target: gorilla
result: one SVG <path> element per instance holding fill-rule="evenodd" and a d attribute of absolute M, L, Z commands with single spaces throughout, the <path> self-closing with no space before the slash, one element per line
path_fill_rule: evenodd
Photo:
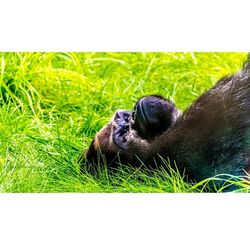
<path fill-rule="evenodd" d="M 240 72 L 220 79 L 217 84 L 198 98 L 185 112 L 181 113 L 172 102 L 160 96 L 155 95 L 139 98 L 132 111 L 118 110 L 111 119 L 109 123 L 100 130 L 92 141 L 86 153 L 81 155 L 80 159 L 81 169 L 87 168 L 93 172 L 99 166 L 105 164 L 109 170 L 114 169 L 121 164 L 130 165 L 134 167 L 139 167 L 143 164 L 146 168 L 153 169 L 164 159 L 177 166 L 179 172 L 184 174 L 189 180 L 200 181 L 221 174 L 237 176 L 246 176 L 250 171 L 250 55 Z"/>

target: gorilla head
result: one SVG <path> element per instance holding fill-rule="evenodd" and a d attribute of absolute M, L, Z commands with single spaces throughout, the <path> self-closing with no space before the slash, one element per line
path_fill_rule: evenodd
<path fill-rule="evenodd" d="M 91 172 L 94 172 L 96 167 L 101 164 L 105 164 L 111 169 L 116 167 L 120 163 L 125 164 L 138 165 L 138 161 L 142 160 L 145 163 L 149 155 L 150 146 L 150 142 L 165 132 L 174 124 L 181 113 L 171 101 L 167 100 L 160 96 L 152 95 L 154 96 L 146 96 L 139 99 L 135 105 L 132 111 L 119 110 L 115 113 L 110 122 L 99 131 L 93 140 L 85 156 L 81 156 L 81 161 L 82 167 L 88 167 Z"/>

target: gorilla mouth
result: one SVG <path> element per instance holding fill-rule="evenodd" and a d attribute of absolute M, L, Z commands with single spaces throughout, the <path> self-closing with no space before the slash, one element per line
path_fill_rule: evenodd
<path fill-rule="evenodd" d="M 174 116 L 176 108 L 174 106 L 171 102 L 161 97 L 157 96 L 150 96 L 142 98 L 138 101 L 134 107 L 132 117 L 134 117 L 134 120 L 132 124 L 132 128 L 137 131 L 140 136 L 148 139 L 155 136 L 159 135 L 166 131 L 176 118 Z"/>

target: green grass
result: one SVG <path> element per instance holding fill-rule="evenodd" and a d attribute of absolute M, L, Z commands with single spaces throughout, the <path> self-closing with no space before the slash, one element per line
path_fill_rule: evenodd
<path fill-rule="evenodd" d="M 173 170 L 169 173 L 163 170 L 150 175 L 140 170 L 135 171 L 125 166 L 114 175 L 110 176 L 104 168 L 99 177 L 95 178 L 87 174 L 80 174 L 77 160 L 82 150 L 86 150 L 95 133 L 106 123 L 117 109 L 131 109 L 138 98 L 144 95 L 153 94 L 160 94 L 174 101 L 182 111 L 188 106 L 202 93 L 213 85 L 222 76 L 236 72 L 240 69 L 246 57 L 246 53 L 0 53 L 0 165 L 0 192 L 199 192 L 203 191 L 207 181 L 192 185 L 185 183 L 181 175 Z M 249 187 L 240 179 L 237 183 L 243 192 L 249 192 Z"/>

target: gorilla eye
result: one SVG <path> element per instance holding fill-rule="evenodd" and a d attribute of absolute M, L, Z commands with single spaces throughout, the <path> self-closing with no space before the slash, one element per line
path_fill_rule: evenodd
<path fill-rule="evenodd" d="M 135 111 L 133 109 L 132 114 L 132 119 L 134 122 L 135 118 Z"/>
<path fill-rule="evenodd" d="M 129 130 L 129 121 L 131 114 L 131 112 L 124 110 L 119 110 L 115 115 L 114 122 L 115 120 L 116 127 L 113 133 L 113 139 L 116 144 L 119 148 L 125 149 L 127 141 L 126 136 Z"/>

